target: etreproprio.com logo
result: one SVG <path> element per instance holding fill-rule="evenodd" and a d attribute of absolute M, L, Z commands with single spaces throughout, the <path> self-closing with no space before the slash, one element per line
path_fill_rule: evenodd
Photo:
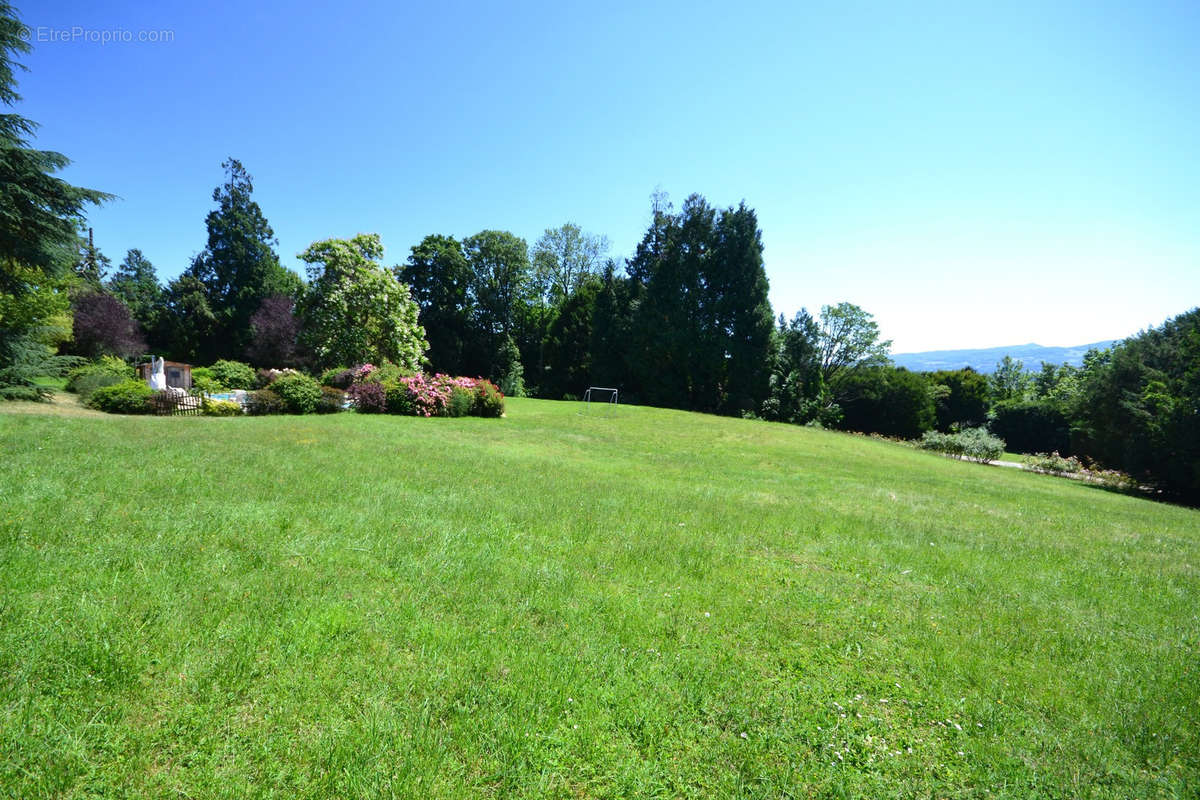
<path fill-rule="evenodd" d="M 121 28 L 88 28 L 83 26 L 59 27 L 47 26 L 25 27 L 21 34 L 23 39 L 38 43 L 76 43 L 99 44 L 166 43 L 174 42 L 175 33 L 172 29 L 151 30 L 133 30 Z"/>

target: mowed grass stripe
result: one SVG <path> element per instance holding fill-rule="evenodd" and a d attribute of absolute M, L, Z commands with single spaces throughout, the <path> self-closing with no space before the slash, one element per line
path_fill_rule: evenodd
<path fill-rule="evenodd" d="M 511 399 L 506 420 L 435 420 L 362 416 L 242 419 L 75 418 L 0 414 L 0 580 L 0 794 L 19 796 L 375 797 L 874 796 L 1187 796 L 1200 775 L 1197 581 L 1199 513 L 1044 476 L 962 463 L 862 437 L 646 408 L 580 414 L 580 404 Z"/>

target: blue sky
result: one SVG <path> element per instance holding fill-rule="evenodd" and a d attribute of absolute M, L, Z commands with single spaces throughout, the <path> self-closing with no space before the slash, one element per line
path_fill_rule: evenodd
<path fill-rule="evenodd" d="M 651 191 L 661 186 L 677 204 L 694 191 L 720 207 L 744 200 L 758 212 L 776 313 L 850 300 L 873 312 L 897 351 L 1018 344 L 1070 345 L 1127 335 L 1200 304 L 1200 3 L 1138 3 L 501 3 L 129 3 L 17 0 L 18 10 L 34 35 L 17 111 L 41 124 L 38 145 L 70 156 L 69 180 L 121 196 L 91 215 L 97 242 L 116 263 L 128 247 L 141 247 L 165 279 L 178 274 L 205 242 L 204 217 L 230 154 L 246 164 L 287 266 L 311 241 L 370 230 L 382 234 L 389 263 L 400 262 L 424 235 L 508 228 L 532 243 L 544 229 L 570 220 L 611 239 L 615 255 L 630 255 L 646 226 Z M 86 41 L 113 30 L 129 32 L 130 42 Z M 141 31 L 169 31 L 169 41 L 140 42 Z"/>

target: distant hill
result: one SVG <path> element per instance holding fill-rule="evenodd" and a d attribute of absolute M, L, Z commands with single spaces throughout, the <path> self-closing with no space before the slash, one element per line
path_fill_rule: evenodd
<path fill-rule="evenodd" d="M 1039 369 L 1041 362 L 1079 366 L 1085 353 L 1090 349 L 1102 349 L 1111 346 L 1117 339 L 1069 347 L 1045 347 L 1034 343 L 993 348 L 929 351 L 914 353 L 894 354 L 890 357 L 896 365 L 915 371 L 954 370 L 969 366 L 980 373 L 990 373 L 994 371 L 998 362 L 1006 355 L 1023 362 L 1027 370 L 1033 371 Z"/>

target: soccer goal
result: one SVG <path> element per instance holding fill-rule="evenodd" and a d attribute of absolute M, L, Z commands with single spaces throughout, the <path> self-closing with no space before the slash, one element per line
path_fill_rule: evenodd
<path fill-rule="evenodd" d="M 619 389 L 603 387 L 589 387 L 585 392 L 583 398 L 585 405 L 585 410 L 590 411 L 593 401 L 600 403 L 611 412 L 614 411 L 618 403 L 619 395 Z"/>

